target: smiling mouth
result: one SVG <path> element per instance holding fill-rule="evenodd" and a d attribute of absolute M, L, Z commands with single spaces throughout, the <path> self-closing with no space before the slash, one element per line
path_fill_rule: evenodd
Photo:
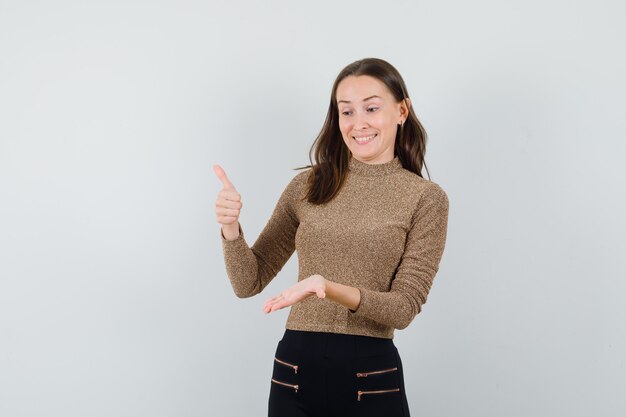
<path fill-rule="evenodd" d="M 374 139 L 377 135 L 378 134 L 374 134 L 366 137 L 358 137 L 358 138 L 353 136 L 352 138 L 358 143 L 363 144 L 361 143 L 366 143 Z"/>

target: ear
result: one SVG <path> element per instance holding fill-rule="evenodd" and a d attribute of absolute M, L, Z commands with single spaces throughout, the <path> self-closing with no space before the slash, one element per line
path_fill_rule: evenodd
<path fill-rule="evenodd" d="M 408 118 L 409 110 L 411 106 L 411 102 L 409 98 L 407 97 L 399 103 L 400 107 L 400 114 L 404 121 Z"/>
<path fill-rule="evenodd" d="M 411 102 L 410 97 L 409 99 L 408 97 L 404 99 L 402 103 L 403 105 L 403 114 L 407 114 L 408 116 L 408 111 L 412 105 Z"/>

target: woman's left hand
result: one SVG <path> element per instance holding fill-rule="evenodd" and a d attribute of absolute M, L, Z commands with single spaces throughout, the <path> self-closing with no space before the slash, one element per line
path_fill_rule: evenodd
<path fill-rule="evenodd" d="M 284 290 L 278 295 L 267 300 L 264 305 L 263 310 L 266 313 L 270 313 L 279 309 L 290 306 L 312 295 L 316 295 L 320 298 L 326 298 L 326 281 L 324 277 L 318 274 L 314 274 L 306 278 L 289 288 Z"/>

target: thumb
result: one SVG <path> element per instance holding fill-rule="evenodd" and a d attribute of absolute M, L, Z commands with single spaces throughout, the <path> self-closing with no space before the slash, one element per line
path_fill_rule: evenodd
<path fill-rule="evenodd" d="M 235 188 L 228 178 L 225 172 L 221 166 L 217 164 L 213 166 L 213 169 L 225 188 L 227 188 L 235 190 Z"/>

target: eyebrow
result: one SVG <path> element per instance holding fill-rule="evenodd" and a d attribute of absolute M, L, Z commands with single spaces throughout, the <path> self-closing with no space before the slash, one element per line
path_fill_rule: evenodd
<path fill-rule="evenodd" d="M 362 100 L 364 101 L 371 100 L 369 99 L 376 98 L 382 98 L 376 95 L 371 95 L 373 96 L 368 97 Z M 344 100 L 340 100 L 336 103 L 351 103 L 350 101 Z"/>

